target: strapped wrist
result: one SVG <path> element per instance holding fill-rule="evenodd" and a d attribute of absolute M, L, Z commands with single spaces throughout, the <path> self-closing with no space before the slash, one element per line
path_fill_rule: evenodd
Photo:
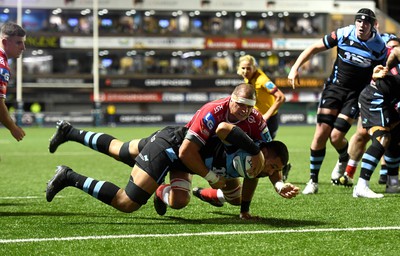
<path fill-rule="evenodd" d="M 208 171 L 207 175 L 203 177 L 205 178 L 203 179 L 206 179 L 209 183 L 210 184 L 212 185 L 218 182 L 219 180 L 219 176 L 213 172 L 212 171 Z"/>
<path fill-rule="evenodd" d="M 282 181 L 277 181 L 279 182 L 276 182 L 274 186 L 275 186 L 275 188 L 279 194 L 285 185 L 286 184 Z"/>

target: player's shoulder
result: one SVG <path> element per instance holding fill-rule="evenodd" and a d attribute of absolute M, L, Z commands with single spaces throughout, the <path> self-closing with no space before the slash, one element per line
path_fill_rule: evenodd
<path fill-rule="evenodd" d="M 343 27 L 337 29 L 336 32 L 336 33 L 338 37 L 339 38 L 343 37 L 347 37 L 351 35 L 355 30 L 355 25 L 351 25 Z"/>

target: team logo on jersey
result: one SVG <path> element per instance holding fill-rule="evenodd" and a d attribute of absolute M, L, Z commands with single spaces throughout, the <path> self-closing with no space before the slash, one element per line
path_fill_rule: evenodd
<path fill-rule="evenodd" d="M 271 90 L 275 88 L 274 82 L 273 84 L 271 81 L 268 81 L 267 84 L 266 82 L 264 86 L 269 90 Z"/>
<path fill-rule="evenodd" d="M 0 68 L 0 78 L 3 82 L 4 81 L 8 82 L 10 78 L 10 74 L 8 70 L 3 68 Z"/>
<path fill-rule="evenodd" d="M 0 57 L 0 64 L 4 66 L 6 66 L 6 65 L 5 61 L 3 57 Z"/>
<path fill-rule="evenodd" d="M 371 60 L 360 55 L 358 55 L 354 53 L 348 52 L 344 52 L 343 57 L 344 61 L 348 62 L 360 67 L 370 67 L 371 65 Z"/>
<path fill-rule="evenodd" d="M 203 119 L 203 124 L 208 128 L 206 129 L 212 130 L 214 129 L 216 122 L 214 117 L 210 112 L 208 113 L 207 113 Z"/>

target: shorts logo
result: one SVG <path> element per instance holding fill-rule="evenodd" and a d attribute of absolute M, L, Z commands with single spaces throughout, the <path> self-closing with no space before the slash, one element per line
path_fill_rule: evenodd
<path fill-rule="evenodd" d="M 149 155 L 142 155 L 140 152 L 139 156 L 143 161 L 148 162 L 149 161 L 148 156 Z"/>
<path fill-rule="evenodd" d="M 209 113 L 211 112 L 207 113 L 203 119 L 203 123 L 209 130 L 213 130 L 215 126 L 216 122 L 215 119 L 211 113 Z"/>

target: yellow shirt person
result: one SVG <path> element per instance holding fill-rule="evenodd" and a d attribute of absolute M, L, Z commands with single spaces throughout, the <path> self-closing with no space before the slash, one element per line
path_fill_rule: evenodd
<path fill-rule="evenodd" d="M 278 121 L 277 114 L 280 106 L 284 103 L 286 99 L 284 94 L 279 89 L 263 71 L 257 67 L 256 61 L 254 57 L 250 55 L 243 55 L 239 60 L 237 70 L 237 74 L 242 76 L 244 78 L 244 82 L 251 84 L 255 87 L 256 91 L 256 103 L 255 108 L 260 111 L 263 115 L 263 117 L 267 122 L 270 131 L 273 138 L 275 138 L 278 127 Z"/>

